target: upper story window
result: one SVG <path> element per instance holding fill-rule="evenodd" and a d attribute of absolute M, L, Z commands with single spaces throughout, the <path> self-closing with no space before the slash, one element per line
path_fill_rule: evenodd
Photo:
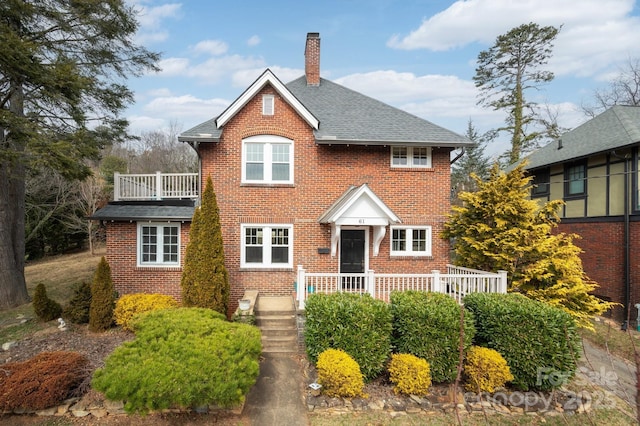
<path fill-rule="evenodd" d="M 179 266 L 180 262 L 179 256 L 180 250 L 180 224 L 172 223 L 168 224 L 146 223 L 138 223 L 137 262 L 138 266 Z"/>
<path fill-rule="evenodd" d="M 550 192 L 550 171 L 549 167 L 544 169 L 536 170 L 532 181 L 533 185 L 531 189 L 531 196 L 536 197 L 547 196 Z"/>
<path fill-rule="evenodd" d="M 265 115 L 274 115 L 274 95 L 263 95 L 262 100 L 262 114 Z"/>
<path fill-rule="evenodd" d="M 564 176 L 565 174 L 564 196 L 567 198 L 585 196 L 586 192 L 587 167 L 586 162 L 581 162 L 573 163 L 565 165 Z"/>
<path fill-rule="evenodd" d="M 431 168 L 431 147 L 417 147 L 393 146 L 391 149 L 391 166 L 399 168 Z"/>
<path fill-rule="evenodd" d="M 261 135 L 247 138 L 243 140 L 242 155 L 242 183 L 289 184 L 293 183 L 293 141 L 284 137 L 268 135 Z"/>
<path fill-rule="evenodd" d="M 413 227 L 391 227 L 391 250 L 390 252 L 392 256 L 431 256 L 431 226 L 415 226 Z"/>
<path fill-rule="evenodd" d="M 250 224 L 242 224 L 241 261 L 241 267 L 248 268 L 291 268 L 293 264 L 292 260 L 293 256 L 293 229 L 292 225 L 285 224 L 271 225 L 258 224 L 254 225 Z"/>

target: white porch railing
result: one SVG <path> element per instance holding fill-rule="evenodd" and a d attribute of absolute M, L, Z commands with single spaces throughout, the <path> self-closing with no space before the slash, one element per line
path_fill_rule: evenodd
<path fill-rule="evenodd" d="M 507 271 L 492 273 L 451 265 L 447 265 L 447 273 L 443 274 L 436 270 L 428 274 L 377 274 L 372 270 L 359 274 L 323 273 L 308 273 L 300 264 L 297 275 L 297 296 L 300 309 L 304 309 L 306 299 L 312 293 L 330 294 L 338 292 L 346 292 L 360 294 L 368 293 L 374 298 L 388 302 L 391 291 L 404 291 L 411 290 L 436 292 L 448 294 L 460 303 L 463 297 L 467 294 L 476 292 L 493 293 L 507 293 Z"/>
<path fill-rule="evenodd" d="M 114 175 L 114 201 L 143 200 L 182 199 L 189 199 L 198 198 L 199 194 L 199 177 L 197 173 L 165 173 L 157 172 L 154 174 L 121 174 L 116 172 Z"/>

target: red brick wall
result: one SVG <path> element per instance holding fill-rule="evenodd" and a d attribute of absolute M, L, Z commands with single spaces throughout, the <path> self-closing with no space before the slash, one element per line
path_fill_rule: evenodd
<path fill-rule="evenodd" d="M 624 224 L 621 220 L 616 222 L 604 221 L 602 222 L 567 223 L 560 224 L 559 228 L 561 232 L 578 234 L 582 237 L 573 242 L 583 250 L 581 257 L 586 274 L 599 285 L 594 294 L 619 303 L 625 302 L 624 264 L 625 249 L 624 242 Z M 637 314 L 635 304 L 640 302 L 640 222 L 631 222 L 630 226 L 631 258 L 631 274 L 630 283 L 631 287 L 630 320 L 635 321 Z M 616 320 L 623 321 L 623 308 L 618 307 L 613 310 L 612 315 Z"/>

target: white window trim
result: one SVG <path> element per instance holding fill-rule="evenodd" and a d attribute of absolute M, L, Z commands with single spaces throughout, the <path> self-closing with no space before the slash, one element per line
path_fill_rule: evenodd
<path fill-rule="evenodd" d="M 267 94 L 262 96 L 262 114 L 267 116 L 271 116 L 275 114 L 275 99 L 274 95 Z"/>
<path fill-rule="evenodd" d="M 137 222 L 137 239 L 136 243 L 137 249 L 137 267 L 179 267 L 181 259 L 181 224 L 178 222 Z M 142 259 L 143 255 L 142 250 L 143 245 L 142 242 L 142 226 L 153 226 L 162 229 L 162 233 L 158 232 L 158 240 L 157 247 L 158 245 L 157 258 L 161 260 L 154 262 L 143 262 Z M 166 262 L 162 261 L 163 257 L 163 245 L 164 227 L 177 227 L 177 243 L 178 249 L 176 262 Z"/>
<path fill-rule="evenodd" d="M 390 246 L 390 256 L 401 256 L 424 257 L 432 256 L 432 226 L 391 226 L 391 230 L 389 238 Z M 393 251 L 393 230 L 402 229 L 406 230 L 406 251 Z M 426 238 L 425 251 L 413 251 L 413 230 L 426 230 L 425 237 Z"/>
<path fill-rule="evenodd" d="M 390 146 L 390 164 L 392 168 L 415 168 L 428 169 L 432 168 L 432 147 L 428 147 L 420 146 L 414 148 L 427 148 L 427 164 L 425 165 L 418 164 L 414 166 L 413 161 L 414 157 L 413 152 L 414 146 Z M 393 154 L 394 148 L 407 148 L 407 165 L 402 165 L 394 164 L 394 158 Z"/>
<path fill-rule="evenodd" d="M 293 140 L 284 137 L 273 135 L 258 135 L 243 139 L 242 146 L 241 183 L 269 184 L 293 184 L 294 180 L 294 145 Z M 257 144 L 263 144 L 264 162 L 264 167 L 265 179 L 261 180 L 248 180 L 246 176 L 246 164 L 247 158 L 246 145 L 250 143 Z M 271 175 L 272 167 L 272 150 L 269 149 L 271 144 L 289 144 L 289 180 L 273 180 Z"/>
<path fill-rule="evenodd" d="M 293 268 L 293 246 L 294 242 L 293 229 L 293 224 L 255 224 L 245 223 L 241 224 L 240 239 L 240 253 L 241 257 L 240 262 L 240 267 L 250 269 L 265 269 L 288 268 Z M 271 258 L 270 254 L 271 250 L 271 230 L 274 228 L 285 228 L 289 230 L 288 261 L 287 263 L 271 263 Z M 259 264 L 254 262 L 248 263 L 246 260 L 246 245 L 245 230 L 248 228 L 263 228 L 263 262 Z"/>

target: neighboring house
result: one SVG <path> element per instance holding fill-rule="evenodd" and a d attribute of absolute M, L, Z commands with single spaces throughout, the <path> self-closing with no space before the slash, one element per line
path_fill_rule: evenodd
<path fill-rule="evenodd" d="M 181 134 L 178 139 L 193 146 L 200 158 L 199 187 L 211 175 L 219 208 L 233 309 L 246 290 L 257 290 L 266 295 L 294 295 L 303 272 L 344 273 L 339 284 L 343 288 L 361 288 L 368 273 L 424 274 L 448 268 L 449 242 L 439 237 L 450 210 L 450 153 L 454 148 L 470 146 L 472 142 L 456 133 L 320 77 L 320 40 L 317 33 L 308 33 L 305 52 L 305 75 L 285 85 L 268 69 L 220 115 Z M 116 200 L 92 216 L 107 223 L 107 255 L 115 285 L 119 293 L 158 292 L 180 296 L 180 277 L 196 195 L 182 200 L 166 199 L 167 188 L 183 187 L 182 179 L 193 175 L 159 175 L 145 186 L 147 193 L 130 196 L 123 194 Z M 136 177 L 127 177 L 128 187 L 141 189 L 129 181 Z M 313 291 L 314 285 L 304 286 L 305 291 Z M 180 190 L 170 195 L 180 199 Z M 174 183 L 164 182 L 172 176 Z"/>
<path fill-rule="evenodd" d="M 640 303 L 640 215 L 639 176 L 640 122 L 640 107 L 624 106 L 615 106 L 562 136 L 559 140 L 540 149 L 528 156 L 526 169 L 533 177 L 532 197 L 544 200 L 562 200 L 566 203 L 560 212 L 561 222 L 559 228 L 561 232 L 578 234 L 582 237 L 574 242 L 584 251 L 581 256 L 585 273 L 601 286 L 594 292 L 603 299 L 621 303 L 625 307 L 613 309 L 613 317 L 624 322 L 628 308 L 631 320 L 636 320 L 635 304 Z"/>

